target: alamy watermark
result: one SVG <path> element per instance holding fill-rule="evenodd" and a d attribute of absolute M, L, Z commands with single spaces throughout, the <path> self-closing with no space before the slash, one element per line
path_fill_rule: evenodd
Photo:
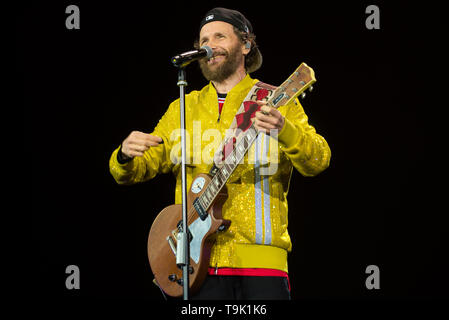
<path fill-rule="evenodd" d="M 376 30 L 380 29 L 380 11 L 378 5 L 370 5 L 365 8 L 365 13 L 368 14 L 365 21 L 365 25 L 368 30 Z M 80 29 L 80 8 L 76 5 L 68 5 L 64 13 L 69 14 L 66 18 L 65 24 L 67 29 L 71 30 L 74 29 Z"/>
<path fill-rule="evenodd" d="M 202 164 L 211 165 L 214 161 L 218 165 L 229 163 L 235 159 L 230 156 L 226 156 L 225 160 L 221 161 L 221 157 L 214 159 L 215 152 L 218 150 L 223 139 L 227 134 L 223 136 L 220 130 L 212 128 L 202 131 L 201 126 L 201 121 L 193 121 L 192 126 L 192 133 L 187 129 L 185 133 L 186 141 L 186 164 L 190 164 L 197 165 Z M 277 171 L 279 162 L 278 139 L 278 129 L 272 129 L 269 134 L 260 133 L 253 145 L 248 149 L 247 156 L 243 157 L 238 164 L 244 164 L 259 165 L 260 175 L 274 175 Z M 170 156 L 171 163 L 178 164 L 181 162 L 181 129 L 176 129 L 171 132 L 170 141 L 174 143 L 171 149 Z M 228 155 L 227 147 L 236 148 L 236 145 L 230 144 L 223 148 L 223 153 Z M 207 142 L 204 146 L 202 142 Z"/>
<path fill-rule="evenodd" d="M 66 7 L 65 13 L 69 14 L 66 18 L 65 24 L 67 29 L 71 30 L 72 29 L 80 29 L 80 11 L 78 6 L 76 5 L 70 5 Z"/>
<path fill-rule="evenodd" d="M 366 278 L 365 285 L 368 290 L 376 289 L 380 289 L 380 270 L 378 266 L 376 265 L 368 265 L 365 270 L 365 273 L 370 275 Z"/>
<path fill-rule="evenodd" d="M 369 14 L 365 21 L 365 25 L 368 30 L 376 30 L 380 29 L 380 11 L 378 6 L 374 5 L 370 5 L 366 7 L 365 12 L 367 14 Z"/>
<path fill-rule="evenodd" d="M 65 282 L 65 285 L 68 290 L 76 289 L 80 289 L 80 270 L 78 266 L 76 265 L 70 265 L 66 267 L 65 272 L 68 275 Z"/>

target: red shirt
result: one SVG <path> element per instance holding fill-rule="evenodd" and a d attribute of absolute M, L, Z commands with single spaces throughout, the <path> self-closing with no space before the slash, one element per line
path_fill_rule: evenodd
<path fill-rule="evenodd" d="M 221 113 L 226 97 L 227 94 L 222 94 L 218 93 L 218 99 L 219 111 L 219 115 L 221 115 Z"/>

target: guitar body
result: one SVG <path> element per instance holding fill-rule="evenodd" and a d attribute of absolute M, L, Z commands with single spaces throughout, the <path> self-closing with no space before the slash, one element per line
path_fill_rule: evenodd
<path fill-rule="evenodd" d="M 212 178 L 207 174 L 199 174 L 193 181 L 192 185 L 188 192 L 187 199 L 188 227 L 190 234 L 190 267 L 189 286 L 190 292 L 194 293 L 201 285 L 206 277 L 209 264 L 211 248 L 215 241 L 215 236 L 217 232 L 226 230 L 229 226 L 231 221 L 222 219 L 221 209 L 224 202 L 227 198 L 227 191 L 225 187 L 217 194 L 214 202 L 207 211 L 207 217 L 203 220 L 200 218 L 193 205 L 194 202 L 206 189 Z M 179 297 L 183 295 L 182 278 L 182 269 L 177 266 L 176 261 L 176 250 L 177 242 L 176 237 L 182 216 L 182 205 L 176 204 L 164 208 L 157 216 L 152 225 L 149 235 L 147 248 L 150 265 L 158 285 L 167 294 L 174 297 Z M 197 180 L 203 184 L 200 189 Z"/>

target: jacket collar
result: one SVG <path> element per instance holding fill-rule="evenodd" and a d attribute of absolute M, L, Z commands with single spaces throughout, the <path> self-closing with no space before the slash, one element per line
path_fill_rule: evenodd
<path fill-rule="evenodd" d="M 252 79 L 248 73 L 247 73 L 245 77 L 236 85 L 228 92 L 227 96 L 239 94 L 243 94 L 243 98 L 244 97 L 257 81 L 257 80 Z M 210 92 L 215 92 L 213 93 L 217 94 L 216 90 L 211 81 L 209 83 L 209 88 Z"/>

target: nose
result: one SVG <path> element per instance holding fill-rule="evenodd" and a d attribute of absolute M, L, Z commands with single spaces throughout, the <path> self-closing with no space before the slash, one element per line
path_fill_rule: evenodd
<path fill-rule="evenodd" d="M 211 41 L 210 40 L 208 44 L 207 44 L 212 50 L 216 50 L 217 48 L 217 46 L 215 42 Z"/>
<path fill-rule="evenodd" d="M 207 44 L 212 50 L 216 50 L 219 49 L 218 43 L 217 39 L 213 38 L 209 40 Z"/>

